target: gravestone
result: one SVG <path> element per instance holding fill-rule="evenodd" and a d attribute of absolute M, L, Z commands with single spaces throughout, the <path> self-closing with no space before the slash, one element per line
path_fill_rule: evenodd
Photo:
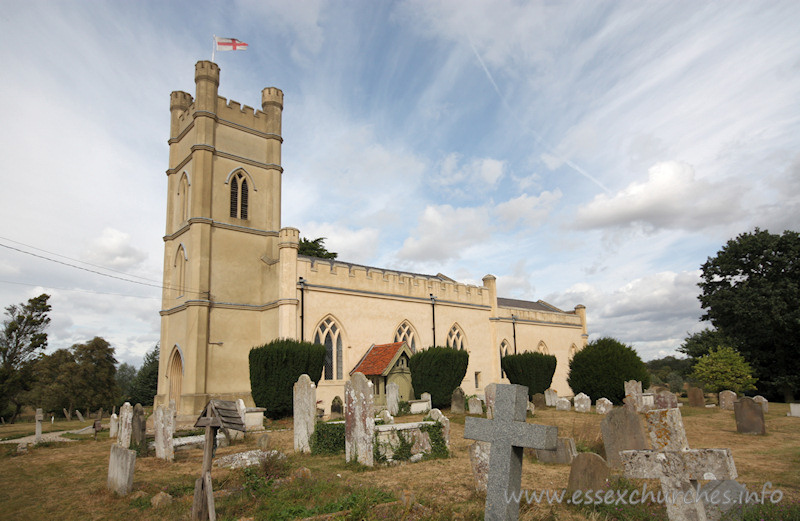
<path fill-rule="evenodd" d="M 566 464 L 571 464 L 576 456 L 578 455 L 573 438 L 565 437 L 559 437 L 557 440 L 557 446 L 555 450 L 534 449 L 538 460 L 543 463 Z"/>
<path fill-rule="evenodd" d="M 787 412 L 787 416 L 794 417 L 800 417 L 800 403 L 790 403 L 789 405 L 790 409 L 788 414 Z"/>
<path fill-rule="evenodd" d="M 571 403 L 569 399 L 565 398 L 559 398 L 556 404 L 556 410 L 559 411 L 570 411 L 571 409 Z"/>
<path fill-rule="evenodd" d="M 572 462 L 568 481 L 567 494 L 571 495 L 576 491 L 581 491 L 585 494 L 605 488 L 610 474 L 609 468 L 605 460 L 597 454 L 587 452 L 577 454 Z"/>
<path fill-rule="evenodd" d="M 719 406 L 721 410 L 734 410 L 734 403 L 737 398 L 737 394 L 734 392 L 729 390 L 725 390 L 719 393 Z"/>
<path fill-rule="evenodd" d="M 155 449 L 156 457 L 168 461 L 174 461 L 173 433 L 174 429 L 174 417 L 171 410 L 163 405 L 156 406 L 154 417 Z"/>
<path fill-rule="evenodd" d="M 747 490 L 745 486 L 733 480 L 715 480 L 709 482 L 700 489 L 700 497 L 704 500 L 706 516 L 708 521 L 720 521 L 724 515 L 727 520 L 741 519 L 744 505 L 735 503 L 740 498 L 747 498 Z M 730 499 L 726 502 L 726 497 Z"/>
<path fill-rule="evenodd" d="M 430 410 L 432 407 L 432 398 L 429 392 L 423 392 L 420 397 L 421 400 L 426 401 L 427 401 L 427 407 L 426 412 Z"/>
<path fill-rule="evenodd" d="M 605 398 L 601 398 L 596 401 L 595 407 L 596 413 L 601 414 L 608 414 L 613 408 L 613 403 L 609 399 Z"/>
<path fill-rule="evenodd" d="M 676 395 L 668 390 L 664 390 L 659 392 L 654 395 L 654 402 L 653 409 L 663 409 L 678 408 L 678 400 Z"/>
<path fill-rule="evenodd" d="M 451 408 L 450 410 L 452 414 L 463 414 L 465 411 L 465 393 L 461 387 L 457 387 L 453 392 L 451 398 Z"/>
<path fill-rule="evenodd" d="M 107 488 L 113 492 L 120 495 L 127 495 L 132 489 L 136 456 L 136 452 L 112 443 L 110 454 L 107 482 Z"/>
<path fill-rule="evenodd" d="M 762 435 L 766 434 L 764 416 L 764 412 L 761 406 L 754 399 L 747 397 L 743 397 L 734 403 L 734 410 L 737 429 L 739 433 L 747 434 Z"/>
<path fill-rule="evenodd" d="M 469 414 L 474 414 L 483 415 L 483 406 L 481 400 L 475 396 L 472 396 L 468 401 L 468 406 Z"/>
<path fill-rule="evenodd" d="M 36 421 L 35 430 L 35 443 L 37 444 L 41 443 L 42 439 L 42 430 L 43 412 L 41 408 L 37 408 L 35 414 L 35 423 Z"/>
<path fill-rule="evenodd" d="M 469 448 L 470 461 L 473 474 L 476 484 L 476 490 L 480 492 L 486 492 L 487 488 L 487 483 L 489 471 L 490 453 L 490 443 L 483 441 L 475 441 Z"/>
<path fill-rule="evenodd" d="M 484 392 L 486 408 L 486 418 L 493 419 L 494 413 L 494 407 L 496 392 L 497 383 L 491 383 L 485 387 Z"/>
<path fill-rule="evenodd" d="M 532 396 L 531 401 L 536 408 L 543 409 L 546 407 L 546 399 L 544 393 L 537 393 Z"/>
<path fill-rule="evenodd" d="M 388 410 L 384 409 L 383 408 L 378 415 L 378 419 L 382 421 L 384 425 L 385 424 L 392 424 L 394 423 L 394 419 L 392 415 L 390 414 Z"/>
<path fill-rule="evenodd" d="M 652 449 L 660 451 L 671 451 L 684 450 L 690 448 L 687 440 L 681 414 L 678 408 L 671 409 L 658 409 L 649 411 L 645 413 Z"/>
<path fill-rule="evenodd" d="M 133 408 L 129 402 L 125 402 L 120 408 L 119 423 L 119 428 L 117 440 L 117 444 L 121 447 L 126 449 L 130 447 L 132 430 L 132 424 Z"/>
<path fill-rule="evenodd" d="M 131 427 L 131 444 L 134 446 L 144 446 L 146 439 L 146 424 L 145 411 L 141 404 L 138 403 L 134 406 Z"/>
<path fill-rule="evenodd" d="M 653 393 L 644 393 L 640 395 L 640 408 L 638 412 L 643 412 L 648 411 L 655 408 L 655 397 Z"/>
<path fill-rule="evenodd" d="M 624 386 L 625 396 L 624 400 L 625 406 L 631 408 L 636 412 L 640 412 L 642 408 L 642 385 L 641 381 L 631 380 L 624 382 Z"/>
<path fill-rule="evenodd" d="M 591 398 L 587 395 L 583 393 L 580 393 L 573 398 L 576 413 L 577 412 L 584 413 L 591 411 Z"/>
<path fill-rule="evenodd" d="M 119 419 L 117 414 L 112 414 L 110 418 L 109 429 L 109 438 L 116 438 L 118 434 L 119 423 Z"/>
<path fill-rule="evenodd" d="M 390 382 L 386 387 L 386 404 L 388 412 L 393 416 L 398 414 L 399 410 L 399 386 L 394 382 Z"/>
<path fill-rule="evenodd" d="M 373 454 L 373 446 L 375 425 L 374 424 L 374 407 L 373 386 L 362 373 L 356 371 L 345 384 L 345 451 L 346 461 L 357 461 L 362 464 L 370 467 L 374 465 Z"/>
<path fill-rule="evenodd" d="M 85 421 L 83 416 L 81 412 L 80 411 L 76 409 L 75 412 L 80 422 L 84 422 Z"/>
<path fill-rule="evenodd" d="M 528 402 L 527 409 L 531 416 L 534 416 L 535 414 L 535 406 L 533 402 Z"/>
<path fill-rule="evenodd" d="M 687 392 L 688 396 L 689 406 L 692 407 L 705 407 L 704 393 L 702 388 L 694 387 L 690 386 Z"/>
<path fill-rule="evenodd" d="M 556 389 L 548 388 L 544 393 L 547 408 L 548 407 L 556 407 L 558 399 L 558 395 Z"/>
<path fill-rule="evenodd" d="M 758 395 L 753 398 L 755 402 L 761 405 L 764 413 L 768 413 L 769 405 L 769 403 L 767 399 L 760 395 Z"/>
<path fill-rule="evenodd" d="M 68 421 L 71 421 L 71 414 L 64 408 L 62 408 L 63 413 L 65 417 Z"/>
<path fill-rule="evenodd" d="M 464 438 L 490 442 L 489 469 L 485 509 L 485 519 L 494 520 L 513 520 L 519 518 L 519 503 L 507 500 L 511 495 L 520 493 L 523 452 L 524 447 L 552 450 L 556 448 L 558 431 L 556 427 L 525 423 L 528 392 L 527 387 L 507 384 L 498 384 L 496 388 L 495 414 L 492 420 L 471 417 L 467 417 L 464 429 Z"/>
<path fill-rule="evenodd" d="M 614 468 L 621 468 L 622 462 L 619 455 L 619 451 L 633 449 L 638 450 L 647 449 L 647 442 L 638 414 L 627 407 L 617 407 L 607 414 L 601 423 L 601 430 L 608 466 Z"/>
<path fill-rule="evenodd" d="M 307 374 L 302 374 L 294 384 L 293 391 L 293 412 L 294 434 L 294 448 L 295 452 L 310 452 L 310 439 L 314 431 L 316 418 L 316 386 Z"/>
<path fill-rule="evenodd" d="M 430 418 L 434 421 L 438 421 L 442 426 L 442 434 L 448 448 L 449 450 L 450 430 L 450 422 L 448 418 L 437 408 L 432 408 L 429 414 Z"/>
<path fill-rule="evenodd" d="M 335 396 L 331 403 L 331 419 L 337 419 L 342 417 L 344 408 L 342 399 L 338 396 Z"/>

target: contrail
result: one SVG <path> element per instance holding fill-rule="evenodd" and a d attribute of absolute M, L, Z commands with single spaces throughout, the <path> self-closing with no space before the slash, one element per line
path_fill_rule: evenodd
<path fill-rule="evenodd" d="M 470 46 L 477 59 L 501 101 L 507 110 L 518 122 L 520 126 L 525 127 L 533 134 L 537 142 L 547 150 L 550 154 L 563 162 L 575 171 L 591 181 L 607 193 L 612 194 L 610 190 L 596 178 L 574 163 L 570 159 L 562 157 L 556 153 L 552 147 L 544 141 L 536 131 L 524 123 L 515 111 L 511 109 L 489 70 L 482 59 L 475 46 L 471 38 L 467 35 Z"/>

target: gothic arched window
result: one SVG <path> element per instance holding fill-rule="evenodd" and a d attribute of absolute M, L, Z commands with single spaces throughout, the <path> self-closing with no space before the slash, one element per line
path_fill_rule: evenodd
<path fill-rule="evenodd" d="M 334 378 L 334 368 L 335 370 L 336 379 L 341 380 L 343 377 L 343 354 L 341 329 L 338 325 L 333 317 L 327 316 L 319 325 L 316 330 L 314 337 L 314 343 L 325 345 L 325 358 L 323 376 L 324 380 L 330 380 Z"/>
<path fill-rule="evenodd" d="M 466 347 L 466 343 L 465 336 L 459 325 L 456 322 L 451 328 L 448 334 L 447 341 L 447 346 L 458 350 L 462 350 Z"/>
<path fill-rule="evenodd" d="M 232 176 L 230 183 L 230 216 L 234 218 L 248 219 L 248 185 L 246 177 L 240 172 Z"/>
<path fill-rule="evenodd" d="M 189 217 L 189 181 L 186 173 L 184 172 L 180 179 L 178 192 L 179 208 L 179 222 L 185 222 Z"/>
<path fill-rule="evenodd" d="M 407 320 L 402 322 L 397 329 L 394 336 L 394 342 L 406 342 L 412 353 L 416 353 L 416 333 L 410 323 Z"/>
<path fill-rule="evenodd" d="M 547 346 L 543 340 L 541 341 L 540 341 L 537 347 L 537 351 L 540 353 L 545 354 L 550 354 Z"/>
<path fill-rule="evenodd" d="M 501 343 L 499 348 L 499 352 L 501 361 L 501 378 L 505 377 L 505 374 L 502 368 L 502 359 L 503 357 L 508 355 L 508 351 L 509 345 L 508 341 L 504 339 Z"/>
<path fill-rule="evenodd" d="M 186 274 L 186 265 L 188 261 L 184 247 L 182 244 L 178 247 L 173 265 L 172 290 L 173 290 L 176 298 L 180 298 L 185 294 Z"/>

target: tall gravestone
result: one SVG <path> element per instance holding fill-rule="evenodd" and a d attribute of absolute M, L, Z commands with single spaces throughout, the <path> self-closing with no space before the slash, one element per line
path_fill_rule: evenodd
<path fill-rule="evenodd" d="M 496 392 L 497 383 L 491 383 L 485 387 L 484 392 L 486 408 L 486 418 L 493 419 L 494 415 L 494 408 Z"/>
<path fill-rule="evenodd" d="M 131 492 L 133 485 L 134 470 L 136 457 L 136 452 L 132 450 L 114 444 L 111 446 L 108 472 L 107 485 L 108 489 L 117 494 L 122 495 L 126 495 Z"/>
<path fill-rule="evenodd" d="M 465 411 L 465 393 L 461 387 L 457 387 L 453 392 L 451 398 L 451 413 L 456 414 L 463 414 Z"/>
<path fill-rule="evenodd" d="M 119 420 L 119 416 L 115 413 L 111 415 L 109 425 L 109 438 L 115 438 L 118 436 Z"/>
<path fill-rule="evenodd" d="M 737 429 L 739 433 L 747 434 L 762 435 L 766 434 L 764 415 L 761 405 L 756 402 L 751 398 L 744 397 L 734 403 L 734 410 Z"/>
<path fill-rule="evenodd" d="M 168 461 L 174 461 L 173 433 L 174 431 L 174 417 L 173 410 L 163 405 L 156 406 L 154 417 L 155 449 L 156 457 Z"/>
<path fill-rule="evenodd" d="M 345 385 L 345 454 L 347 462 L 355 460 L 364 465 L 369 466 L 374 466 L 373 454 L 374 432 L 375 428 L 373 386 L 362 373 L 356 371 Z"/>
<path fill-rule="evenodd" d="M 591 411 L 591 398 L 587 395 L 583 393 L 579 393 L 579 394 L 575 396 L 573 400 L 574 402 L 575 411 L 581 413 L 586 413 Z"/>
<path fill-rule="evenodd" d="M 132 426 L 133 408 L 129 402 L 125 402 L 120 409 L 119 422 L 119 428 L 117 440 L 117 444 L 121 447 L 127 449 L 130 447 L 132 431 Z"/>
<path fill-rule="evenodd" d="M 85 422 L 84 417 L 80 411 L 76 409 L 75 412 L 80 422 Z"/>
<path fill-rule="evenodd" d="M 531 401 L 536 408 L 543 409 L 547 406 L 546 396 L 542 393 L 536 393 L 531 397 Z"/>
<path fill-rule="evenodd" d="M 390 414 L 394 416 L 398 414 L 399 410 L 399 387 L 396 382 L 391 382 L 386 385 L 386 401 L 387 409 Z"/>
<path fill-rule="evenodd" d="M 427 408 L 425 412 L 429 411 L 432 407 L 432 399 L 431 394 L 427 392 L 423 392 L 420 397 L 421 400 L 427 401 Z"/>
<path fill-rule="evenodd" d="M 698 387 L 692 387 L 690 386 L 687 392 L 689 405 L 691 407 L 705 407 L 705 401 L 703 389 Z"/>
<path fill-rule="evenodd" d="M 471 466 L 476 485 L 476 490 L 480 492 L 486 492 L 489 469 L 490 453 L 491 447 L 489 442 L 481 441 L 475 441 L 469 448 Z"/>
<path fill-rule="evenodd" d="M 624 400 L 625 406 L 630 408 L 636 412 L 640 412 L 642 408 L 642 385 L 641 381 L 631 380 L 624 382 L 624 386 L 625 396 Z"/>
<path fill-rule="evenodd" d="M 737 395 L 735 392 L 728 390 L 724 390 L 719 393 L 719 406 L 721 410 L 734 410 L 734 403 L 737 399 Z"/>
<path fill-rule="evenodd" d="M 294 434 L 294 450 L 297 452 L 310 452 L 310 440 L 315 428 L 316 410 L 316 386 L 307 374 L 302 374 L 295 383 L 293 389 L 293 412 Z"/>
<path fill-rule="evenodd" d="M 42 442 L 42 430 L 43 412 L 41 408 L 37 408 L 35 414 L 35 423 L 36 421 L 35 430 L 35 443 L 37 444 Z"/>
<path fill-rule="evenodd" d="M 558 395 L 556 389 L 548 388 L 544 393 L 546 405 L 548 407 L 556 407 L 558 399 Z"/>
<path fill-rule="evenodd" d="M 647 449 L 647 442 L 638 414 L 627 407 L 618 407 L 608 413 L 601 423 L 601 431 L 606 453 L 606 460 L 611 468 L 620 468 L 623 463 L 618 453 L 623 450 L 634 449 L 638 450 Z"/>
<path fill-rule="evenodd" d="M 65 418 L 69 421 L 71 421 L 71 414 L 64 408 L 62 408 L 63 414 L 64 412 Z"/>
<path fill-rule="evenodd" d="M 507 499 L 520 491 L 524 447 L 552 450 L 556 448 L 558 428 L 554 427 L 526 423 L 528 388 L 520 385 L 498 384 L 496 388 L 495 414 L 492 420 L 467 416 L 464 431 L 464 438 L 490 442 L 489 461 L 485 514 L 486 520 L 514 520 L 519 518 L 519 503 Z"/>
<path fill-rule="evenodd" d="M 146 446 L 146 418 L 144 409 L 140 403 L 137 403 L 134 407 L 131 428 L 131 443 L 135 446 Z"/>

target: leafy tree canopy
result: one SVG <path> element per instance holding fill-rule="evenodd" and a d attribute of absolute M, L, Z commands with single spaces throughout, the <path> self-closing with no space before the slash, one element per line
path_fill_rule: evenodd
<path fill-rule="evenodd" d="M 704 389 L 710 392 L 719 392 L 725 390 L 731 390 L 738 393 L 755 389 L 756 380 L 752 375 L 752 368 L 736 350 L 728 346 L 718 346 L 699 359 L 693 368 L 692 377 L 703 383 Z"/>
<path fill-rule="evenodd" d="M 338 253 L 328 251 L 324 245 L 325 237 L 321 237 L 311 240 L 301 236 L 299 247 L 298 254 L 319 258 L 328 259 L 335 259 L 338 257 Z"/>
<path fill-rule="evenodd" d="M 116 368 L 115 349 L 104 338 L 96 337 L 87 343 L 73 345 L 72 349 L 78 366 L 78 376 L 80 384 L 80 390 L 81 406 L 94 410 L 101 407 L 108 408 L 115 404 L 120 392 L 116 383 Z"/>
<path fill-rule="evenodd" d="M 688 335 L 681 346 L 676 350 L 687 355 L 691 359 L 690 365 L 697 359 L 707 354 L 714 348 L 720 345 L 736 346 L 736 341 L 715 329 L 707 328 L 699 332 Z"/>
<path fill-rule="evenodd" d="M 754 232 L 741 234 L 737 238 L 729 240 L 717 254 L 702 265 L 699 300 L 705 312 L 701 319 L 710 321 L 720 332 L 733 340 L 737 349 L 751 365 L 759 382 L 759 390 L 770 395 L 782 394 L 786 401 L 791 401 L 800 387 L 800 269 L 800 234 L 789 230 L 778 236 L 756 228 Z"/>
<path fill-rule="evenodd" d="M 642 382 L 643 389 L 650 386 L 650 376 L 645 365 L 634 349 L 613 338 L 604 337 L 593 341 L 575 354 L 569 364 L 569 374 L 567 382 L 575 394 L 582 392 L 591 397 L 593 401 L 603 397 L 607 398 L 617 404 L 622 404 L 624 396 L 624 382 L 630 380 L 637 380 Z"/>
<path fill-rule="evenodd" d="M 117 368 L 116 377 L 115 375 L 116 382 L 121 394 L 121 402 L 129 401 L 132 391 L 135 378 L 136 378 L 137 372 L 136 368 L 132 365 L 127 363 L 123 363 Z"/>
<path fill-rule="evenodd" d="M 142 365 L 132 383 L 129 400 L 131 404 L 139 403 L 144 406 L 148 406 L 153 405 L 155 396 L 157 393 L 159 359 L 160 351 L 159 344 L 156 344 L 153 349 L 146 354 Z"/>

